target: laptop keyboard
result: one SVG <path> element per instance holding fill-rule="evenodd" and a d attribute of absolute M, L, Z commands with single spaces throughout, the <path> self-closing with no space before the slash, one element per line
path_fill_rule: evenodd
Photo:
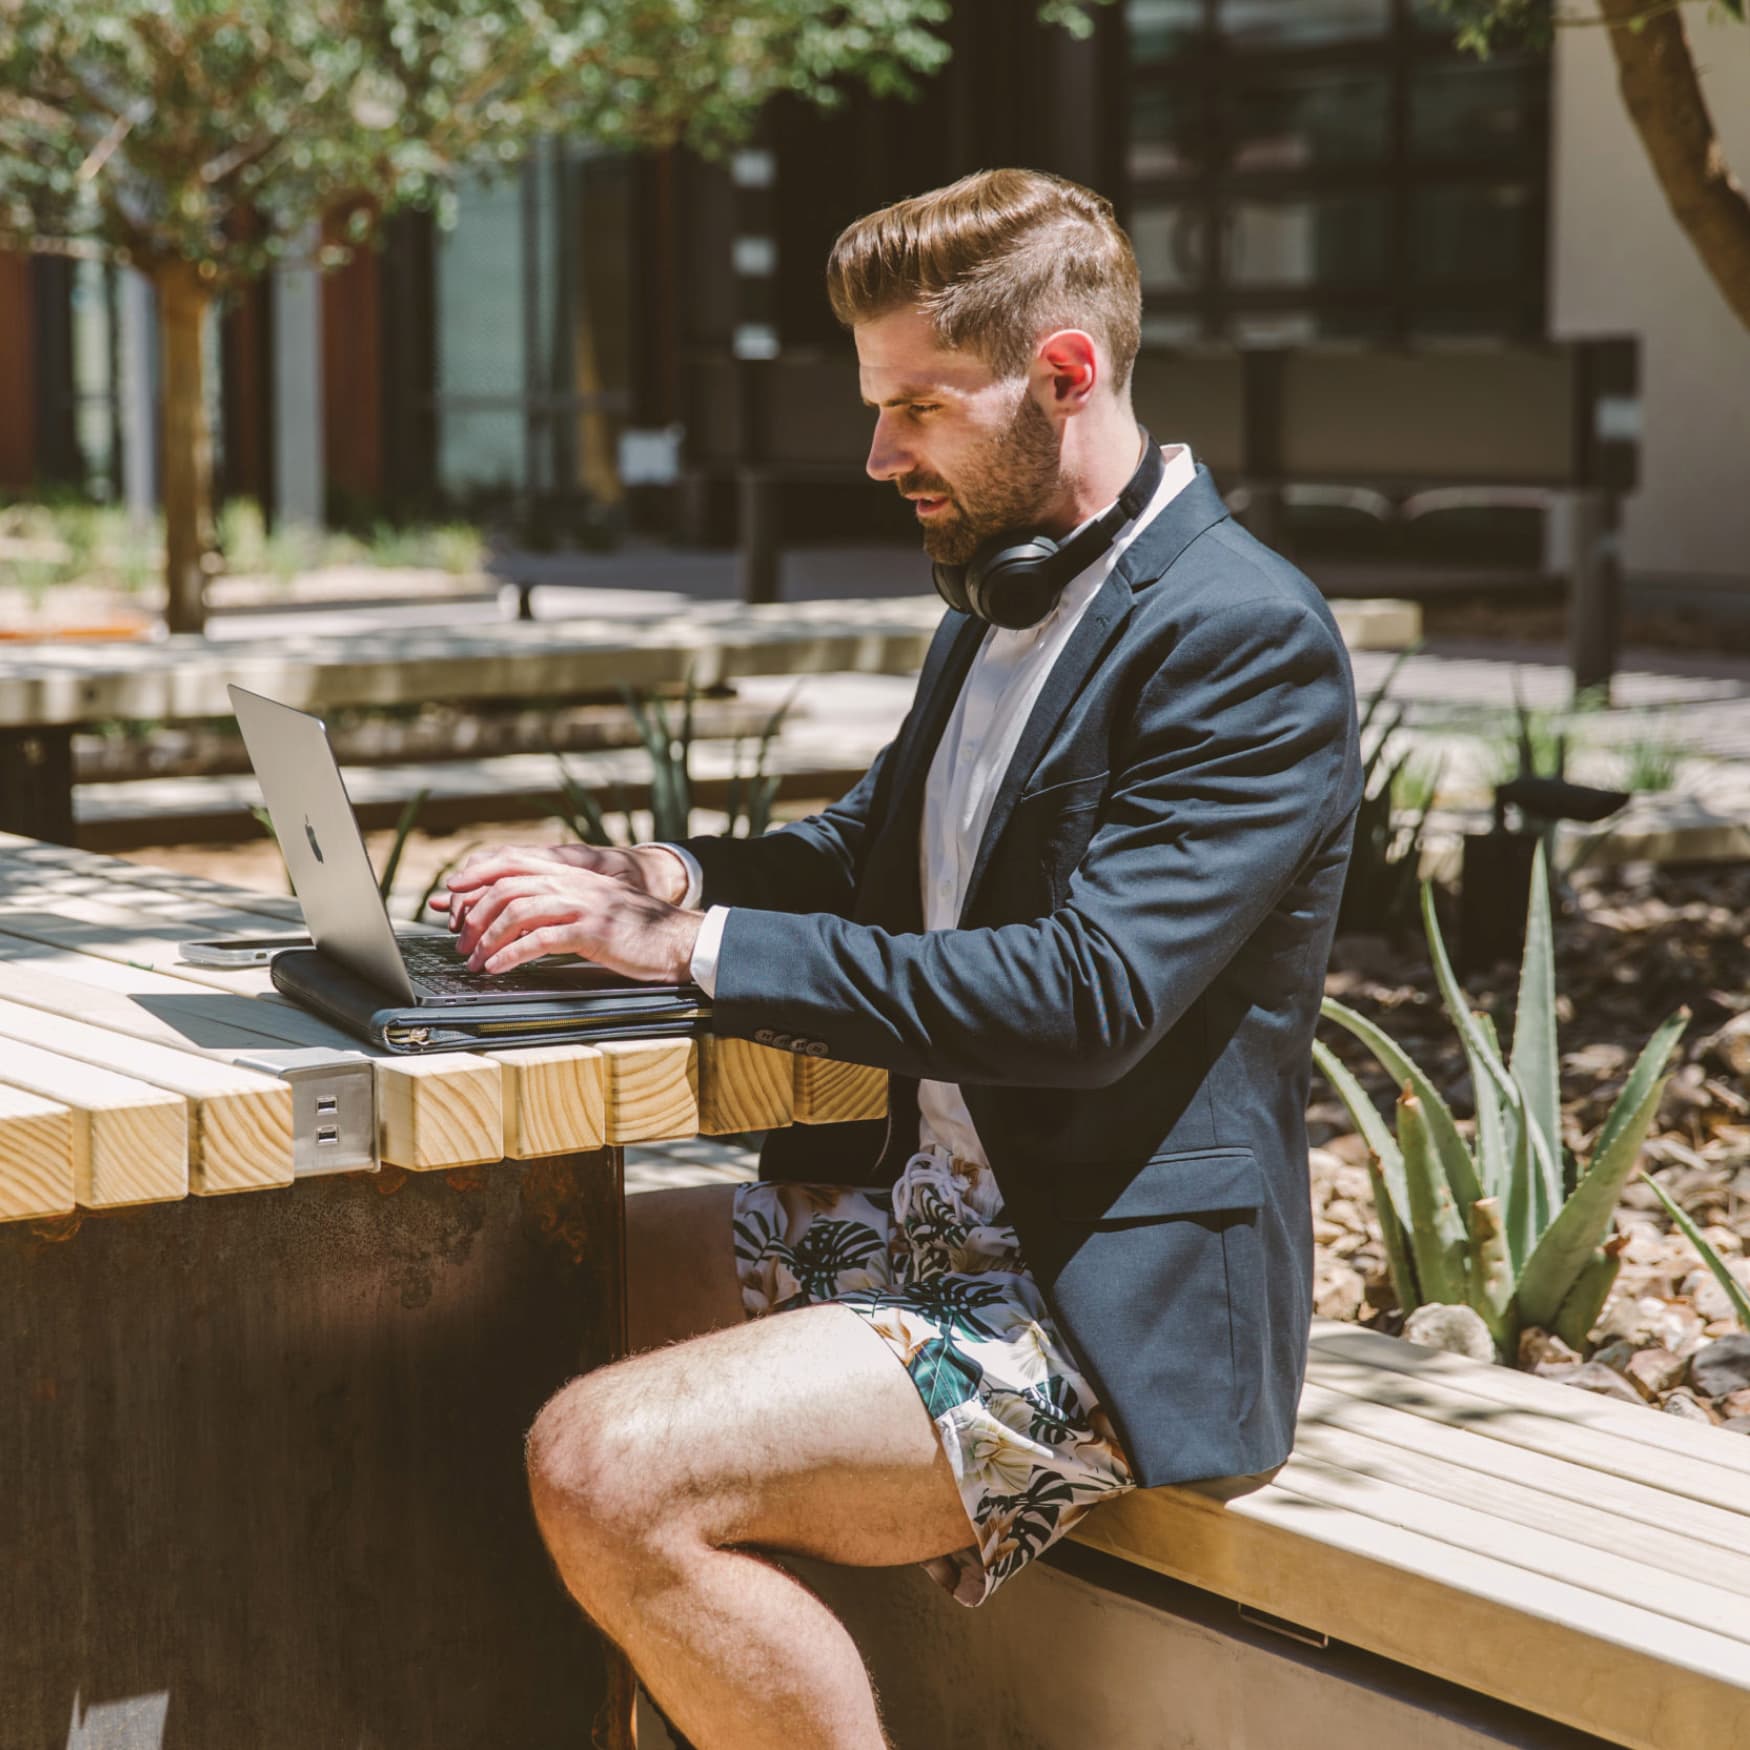
<path fill-rule="evenodd" d="M 427 991 L 442 995 L 521 990 L 554 990 L 553 978 L 531 967 L 519 968 L 496 974 L 471 971 L 460 958 L 449 938 L 398 935 L 397 939 L 408 974 Z"/>

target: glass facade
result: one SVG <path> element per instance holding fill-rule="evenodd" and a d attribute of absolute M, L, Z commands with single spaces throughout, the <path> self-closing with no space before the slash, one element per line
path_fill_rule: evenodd
<path fill-rule="evenodd" d="M 1453 47 L 1451 24 L 1425 0 L 1129 0 L 1129 215 L 1145 288 L 1145 335 L 1155 341 L 1194 339 L 1289 343 L 1322 337 L 1385 340 L 1454 335 L 1532 336 L 1543 331 L 1548 69 L 1540 58 L 1477 60 Z"/>
<path fill-rule="evenodd" d="M 617 440 L 627 412 L 631 313 L 626 164 L 569 142 L 549 141 L 515 174 L 471 181 L 461 189 L 457 223 L 437 243 L 435 306 L 437 484 L 443 495 L 462 502 L 477 497 L 585 498 L 599 505 L 618 502 Z"/>

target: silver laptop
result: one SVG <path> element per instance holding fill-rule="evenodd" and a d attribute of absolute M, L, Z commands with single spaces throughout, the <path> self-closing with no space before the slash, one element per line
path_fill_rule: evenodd
<path fill-rule="evenodd" d="M 395 1003 L 422 1008 L 589 999 L 583 1007 L 596 1016 L 610 996 L 689 995 L 696 1003 L 700 994 L 687 987 L 636 984 L 605 968 L 574 957 L 553 957 L 501 974 L 474 973 L 458 953 L 447 929 L 396 930 L 388 915 L 324 724 L 319 718 L 231 684 L 227 689 L 306 923 L 319 954 L 347 969 Z M 642 1003 L 623 1010 L 630 1020 L 642 1013 Z"/>

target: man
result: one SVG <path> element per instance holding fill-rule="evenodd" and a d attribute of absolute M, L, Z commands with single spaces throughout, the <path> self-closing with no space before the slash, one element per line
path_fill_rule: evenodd
<path fill-rule="evenodd" d="M 892 1077 L 886 1124 L 773 1133 L 759 1184 L 641 1196 L 628 1211 L 634 1342 L 650 1351 L 572 1382 L 541 1412 L 528 1447 L 540 1531 L 575 1599 L 621 1645 L 661 1707 L 700 1746 L 881 1745 L 877 1707 L 855 1646 L 824 1606 L 769 1557 L 794 1552 L 859 1566 L 919 1562 L 973 1604 L 1108 1494 L 1131 1486 L 1266 1470 L 1289 1452 L 1309 1318 L 1311 1254 L 1304 1123 L 1309 1047 L 1360 788 L 1352 687 L 1341 639 L 1315 588 L 1229 521 L 1214 485 L 1181 444 L 1155 450 L 1129 405 L 1141 307 L 1134 256 L 1104 199 L 1032 171 L 987 172 L 857 221 L 834 245 L 828 292 L 856 341 L 863 398 L 876 412 L 867 472 L 912 500 L 948 611 L 899 734 L 842 802 L 763 840 L 488 853 L 453 877 L 452 923 L 473 964 L 497 971 L 556 950 L 711 991 L 717 1032 L 883 1067 Z"/>

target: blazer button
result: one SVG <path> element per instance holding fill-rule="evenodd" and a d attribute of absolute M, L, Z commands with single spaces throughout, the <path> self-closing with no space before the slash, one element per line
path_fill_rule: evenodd
<path fill-rule="evenodd" d="M 770 1047 L 774 1042 L 774 1034 L 772 1029 L 766 1028 L 757 1029 L 753 1036 L 754 1042 Z"/>
<path fill-rule="evenodd" d="M 776 1049 L 794 1049 L 794 1039 L 791 1034 L 780 1032 L 774 1032 L 766 1042 Z"/>
<path fill-rule="evenodd" d="M 828 1048 L 824 1041 L 809 1041 L 805 1046 L 799 1048 L 804 1054 L 814 1058 L 825 1058 L 828 1054 Z"/>

